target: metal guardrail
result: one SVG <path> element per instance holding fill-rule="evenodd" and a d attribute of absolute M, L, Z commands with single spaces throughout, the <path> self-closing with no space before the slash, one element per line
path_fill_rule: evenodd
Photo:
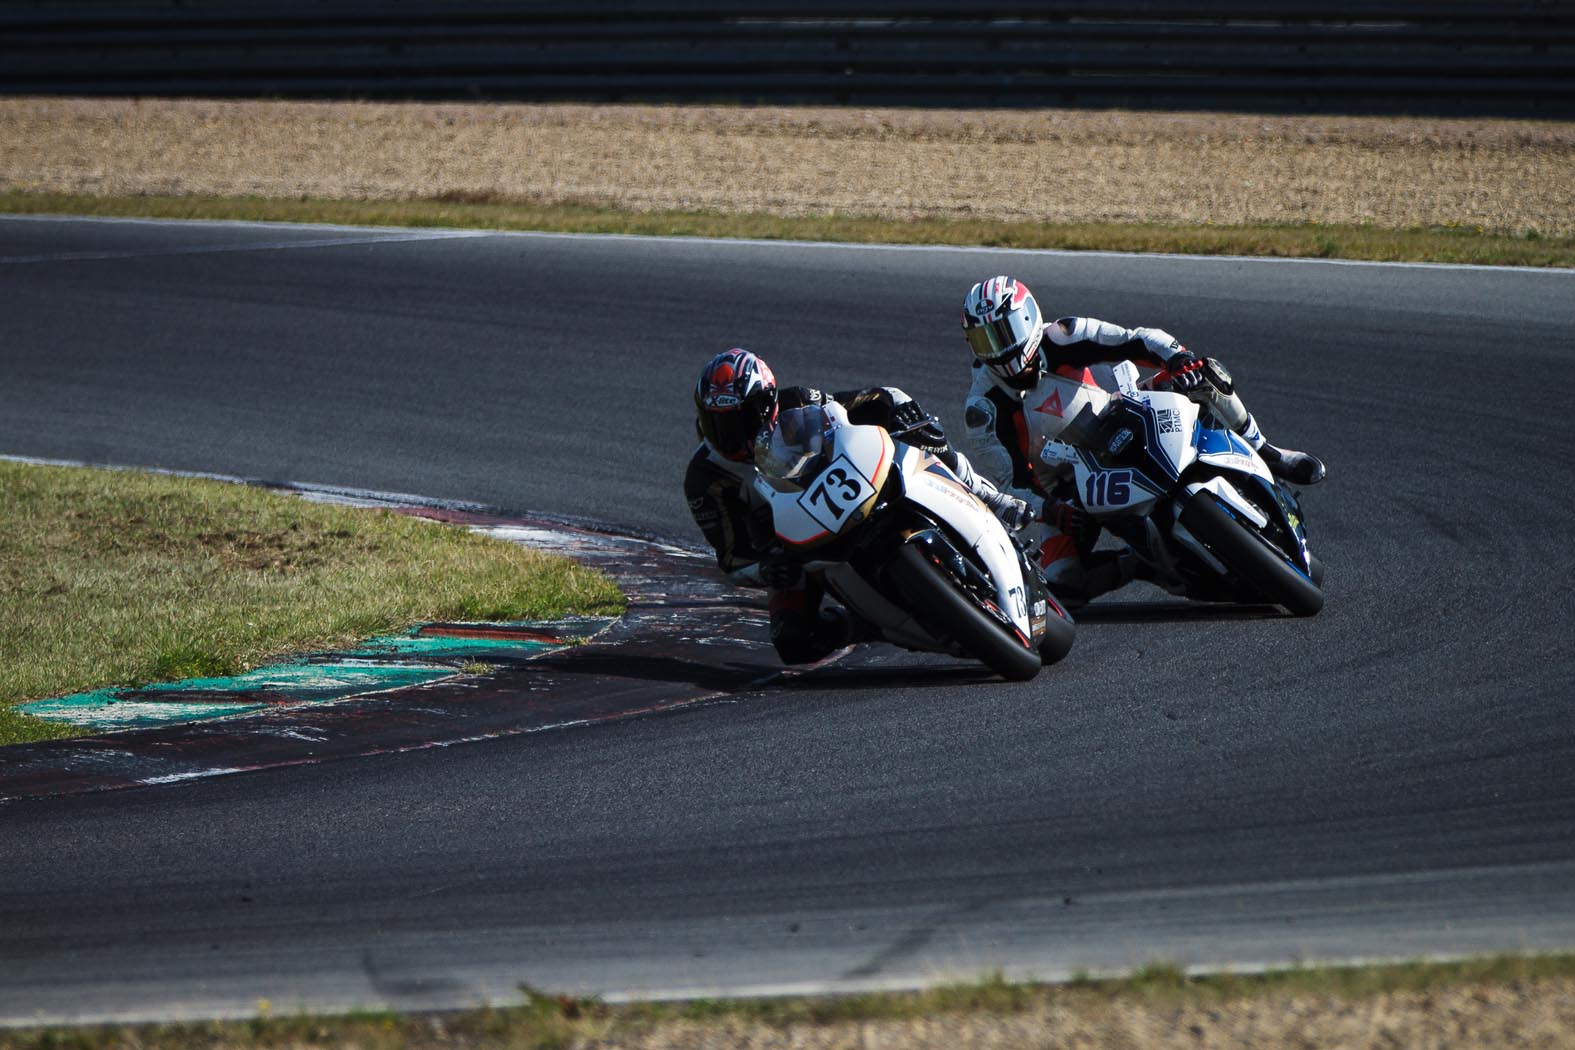
<path fill-rule="evenodd" d="M 400 0 L 95 2 L 91 0 L 0 0 L 0 94 L 647 100 L 1042 106 L 1210 107 L 1294 111 L 1459 113 L 1575 117 L 1575 0 L 1201 0 L 1119 0 L 962 5 L 952 0 L 807 0 L 745 4 L 732 0 L 621 0 L 599 3 Z"/>

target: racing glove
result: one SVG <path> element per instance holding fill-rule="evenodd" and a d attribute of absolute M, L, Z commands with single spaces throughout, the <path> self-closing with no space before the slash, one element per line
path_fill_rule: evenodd
<path fill-rule="evenodd" d="M 1041 519 L 1064 534 L 1076 537 L 1093 525 L 1093 519 L 1082 508 L 1072 501 L 1055 497 L 1046 499 L 1040 515 Z"/>
<path fill-rule="evenodd" d="M 892 409 L 888 431 L 907 443 L 928 451 L 933 454 L 947 447 L 947 441 L 937 419 L 926 412 L 916 401 L 908 400 Z"/>
<path fill-rule="evenodd" d="M 1170 357 L 1166 362 L 1165 367 L 1169 374 L 1169 382 L 1172 390 L 1178 393 L 1189 395 L 1202 389 L 1207 381 L 1203 362 L 1189 351 L 1183 349 Z"/>
<path fill-rule="evenodd" d="M 979 498 L 1003 525 L 1009 533 L 1016 532 L 1032 523 L 1034 516 L 1032 510 L 1026 502 L 1007 493 L 996 490 L 987 493 Z"/>

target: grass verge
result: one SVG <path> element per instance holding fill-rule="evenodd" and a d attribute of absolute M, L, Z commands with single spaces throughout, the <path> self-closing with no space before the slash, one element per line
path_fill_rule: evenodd
<path fill-rule="evenodd" d="M 1094 250 L 1575 268 L 1575 238 L 1542 236 L 1531 230 L 1517 236 L 1462 227 L 1395 229 L 1372 226 L 1305 224 L 1230 226 L 1183 226 L 1148 223 L 1065 223 L 946 219 L 889 219 L 855 215 L 799 216 L 703 211 L 637 211 L 581 205 L 535 204 L 457 194 L 445 199 L 374 201 L 188 196 L 93 196 L 16 192 L 0 192 L 0 212 L 430 227 L 905 244 L 927 244 L 1032 249 Z"/>
<path fill-rule="evenodd" d="M 1058 1045 L 1137 1048 L 1173 1045 L 1179 1040 L 1198 1046 L 1369 1046 L 1424 1045 L 1442 1048 L 1559 1044 L 1558 1033 L 1575 1015 L 1575 954 L 1535 957 L 1505 956 L 1460 962 L 1295 969 L 1260 975 L 1189 977 L 1173 966 L 1151 966 L 1124 978 L 1053 985 L 1014 984 L 997 978 L 916 992 L 762 1000 L 718 1000 L 618 1006 L 524 990 L 524 1005 L 462 1012 L 408 1015 L 363 1012 L 334 1017 L 274 1016 L 268 1003 L 250 1021 L 35 1029 L 0 1032 L 0 1050 L 172 1050 L 354 1046 L 363 1049 L 492 1047 L 537 1050 L 566 1047 L 648 1050 L 726 1046 L 817 1048 L 856 1046 L 930 1047 Z"/>
<path fill-rule="evenodd" d="M 544 619 L 568 613 L 615 614 L 623 600 L 609 579 L 574 563 L 451 527 L 390 512 L 326 505 L 243 485 L 128 471 L 0 463 L 0 745 L 84 731 L 30 718 L 14 710 L 17 703 L 99 687 L 238 673 L 287 653 L 335 647 L 415 622 L 448 619 Z"/>

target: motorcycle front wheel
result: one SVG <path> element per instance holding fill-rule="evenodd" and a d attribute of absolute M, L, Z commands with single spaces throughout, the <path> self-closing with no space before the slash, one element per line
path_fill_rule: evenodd
<path fill-rule="evenodd" d="M 1045 633 L 1038 648 L 1042 663 L 1047 666 L 1060 661 L 1070 652 L 1075 640 L 1076 629 L 1073 621 L 1068 617 L 1064 617 L 1053 609 L 1048 612 Z"/>
<path fill-rule="evenodd" d="M 1043 664 L 1038 651 L 1024 645 L 1015 632 L 982 609 L 918 548 L 907 544 L 898 550 L 888 569 L 891 580 L 907 599 L 916 618 L 938 637 L 955 639 L 965 651 L 1008 680 L 1025 681 L 1035 677 Z"/>
<path fill-rule="evenodd" d="M 1322 589 L 1292 563 L 1286 555 L 1233 517 L 1210 492 L 1199 492 L 1188 502 L 1181 515 L 1181 523 L 1225 565 L 1227 569 L 1261 597 L 1285 608 L 1297 616 L 1312 616 L 1321 610 L 1324 600 Z"/>

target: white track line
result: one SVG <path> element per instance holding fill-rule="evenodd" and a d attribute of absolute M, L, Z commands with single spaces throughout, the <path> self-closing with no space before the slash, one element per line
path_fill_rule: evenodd
<path fill-rule="evenodd" d="M 402 227 L 361 227 L 326 224 L 304 224 L 235 220 L 159 219 L 60 215 L 0 215 L 0 222 L 21 221 L 58 222 L 97 222 L 153 225 L 315 229 L 386 231 L 392 235 L 379 240 L 415 240 L 472 237 L 493 237 L 732 245 L 772 248 L 1039 256 L 1074 258 L 1179 260 L 1212 263 L 1285 264 L 1526 273 L 1567 277 L 1575 274 L 1575 268 L 1512 266 L 1475 264 L 1383 261 L 1294 257 L 1221 255 L 1093 250 L 1007 248 L 981 246 L 834 242 L 781 239 L 721 238 L 632 234 L 494 230 L 433 229 L 418 235 L 399 237 Z M 263 250 L 237 246 L 206 250 L 223 251 Z M 279 247 L 308 246 L 306 242 L 284 243 Z M 178 252 L 151 252 L 147 254 L 178 254 Z"/>
<path fill-rule="evenodd" d="M 1288 264 L 1527 273 L 1575 276 L 1575 268 L 1337 259 L 1284 256 L 1246 256 L 1098 250 L 1042 249 L 955 245 L 865 243 L 736 238 L 712 238 L 623 234 L 591 234 L 536 231 L 491 231 L 494 236 L 516 237 L 645 241 L 682 243 L 705 242 L 719 244 L 737 244 L 761 247 L 784 247 L 889 252 L 913 252 L 1040 256 L 1080 259 L 1117 259 L 1180 260 L 1214 263 Z"/>
<path fill-rule="evenodd" d="M 480 513 L 488 510 L 487 505 L 466 501 L 307 482 L 275 481 L 209 472 L 34 457 L 0 453 L 0 461 L 43 466 L 68 467 L 82 467 L 210 480 L 240 484 L 282 488 L 307 497 L 325 497 L 326 502 L 357 501 L 370 504 L 418 507 L 465 512 Z"/>
<path fill-rule="evenodd" d="M 171 256 L 239 252 L 259 252 L 314 248 L 468 238 L 488 235 L 486 231 L 443 230 L 438 231 L 375 233 L 363 230 L 358 236 L 270 241 L 242 244 L 94 251 L 62 252 L 15 256 L 0 256 L 0 265 L 15 265 L 92 260 L 110 260 L 160 256 Z"/>

